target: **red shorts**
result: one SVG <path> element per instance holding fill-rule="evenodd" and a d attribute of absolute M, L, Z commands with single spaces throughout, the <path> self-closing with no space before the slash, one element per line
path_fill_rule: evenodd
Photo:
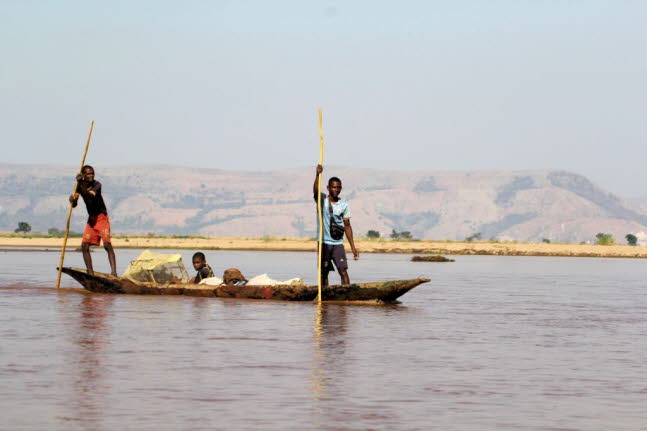
<path fill-rule="evenodd" d="M 105 214 L 100 214 L 94 217 L 89 217 L 83 235 L 82 243 L 88 243 L 92 245 L 99 245 L 102 239 L 104 244 L 111 244 L 110 231 L 110 224 L 109 217 Z"/>

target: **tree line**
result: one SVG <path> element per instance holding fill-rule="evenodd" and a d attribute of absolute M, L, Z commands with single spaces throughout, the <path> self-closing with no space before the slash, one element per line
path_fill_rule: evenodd
<path fill-rule="evenodd" d="M 392 239 L 414 239 L 410 231 L 406 231 L 398 232 L 394 229 L 393 229 L 390 235 L 391 240 Z M 381 237 L 381 235 L 379 231 L 373 230 L 369 230 L 366 235 L 367 238 L 377 239 Z"/>
<path fill-rule="evenodd" d="M 18 227 L 14 231 L 14 233 L 28 233 L 32 231 L 31 225 L 27 222 L 22 221 L 18 223 Z M 65 235 L 65 231 L 53 227 L 48 229 L 48 236 L 55 237 L 62 237 Z M 69 237 L 81 237 L 82 234 L 71 230 L 68 234 Z"/>

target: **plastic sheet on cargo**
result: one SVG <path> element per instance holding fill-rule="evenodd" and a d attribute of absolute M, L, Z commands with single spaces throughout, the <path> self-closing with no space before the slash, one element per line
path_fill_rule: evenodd
<path fill-rule="evenodd" d="M 122 277 L 135 281 L 142 282 L 153 282 L 159 284 L 168 284 L 171 280 L 174 277 L 184 283 L 188 282 L 189 276 L 182 260 L 181 254 L 171 254 L 155 253 L 145 249 L 135 260 L 131 261 L 130 265 L 123 274 Z"/>

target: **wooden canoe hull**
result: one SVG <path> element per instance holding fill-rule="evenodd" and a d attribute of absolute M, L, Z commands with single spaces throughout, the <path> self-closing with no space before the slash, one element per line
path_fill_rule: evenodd
<path fill-rule="evenodd" d="M 253 299 L 299 301 L 311 301 L 317 298 L 318 286 L 300 286 L 286 285 L 264 286 L 215 286 L 190 284 L 160 285 L 153 283 L 137 282 L 103 273 L 96 272 L 91 276 L 85 269 L 63 267 L 62 271 L 73 278 L 89 291 L 100 293 L 123 294 L 176 295 L 210 297 Z M 327 286 L 322 289 L 323 301 L 364 301 L 377 300 L 383 302 L 394 302 L 399 297 L 418 285 L 429 281 L 426 277 L 406 280 L 399 280 Z"/>

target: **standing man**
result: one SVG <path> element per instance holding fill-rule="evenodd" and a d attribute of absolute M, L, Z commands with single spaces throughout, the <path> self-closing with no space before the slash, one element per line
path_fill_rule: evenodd
<path fill-rule="evenodd" d="M 345 233 L 349 243 L 355 260 L 359 260 L 359 253 L 354 244 L 353 233 L 350 221 L 351 212 L 348 201 L 339 197 L 342 187 L 342 181 L 336 177 L 331 177 L 327 184 L 328 195 L 321 193 L 323 228 L 322 273 L 322 285 L 328 286 L 328 274 L 333 268 L 333 263 L 341 278 L 341 284 L 345 285 L 350 284 L 347 259 L 343 243 L 343 233 Z M 323 165 L 316 165 L 316 175 L 313 187 L 314 200 L 318 201 L 319 189 L 319 177 L 323 171 Z M 330 226 L 333 222 L 338 226 Z"/>
<path fill-rule="evenodd" d="M 89 217 L 83 234 L 82 247 L 83 258 L 89 275 L 94 275 L 90 250 L 90 245 L 100 245 L 101 240 L 103 240 L 104 247 L 108 254 L 109 261 L 112 275 L 117 277 L 115 253 L 111 244 L 110 231 L 110 223 L 106 207 L 101 192 L 101 183 L 94 179 L 95 173 L 92 166 L 85 165 L 76 177 L 78 183 L 76 192 L 70 196 L 69 200 L 73 207 L 77 206 L 78 198 L 80 194 L 85 204 Z"/>

